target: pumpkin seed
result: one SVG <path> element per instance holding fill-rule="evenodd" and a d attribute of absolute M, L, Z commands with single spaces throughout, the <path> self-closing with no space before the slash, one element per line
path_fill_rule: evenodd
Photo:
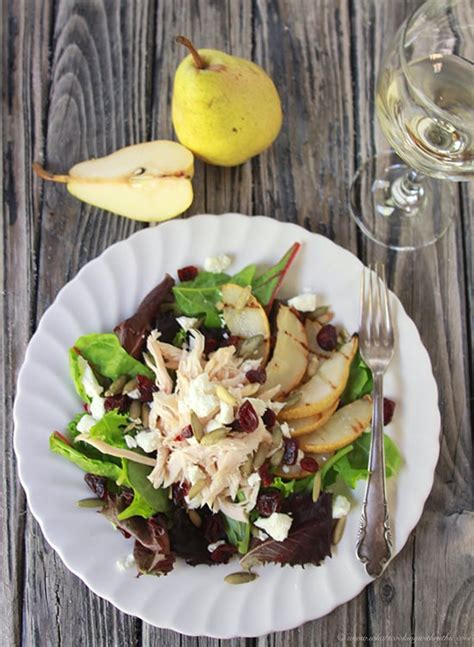
<path fill-rule="evenodd" d="M 130 407 L 129 416 L 132 420 L 136 420 L 140 418 L 141 412 L 141 403 L 137 400 L 133 400 Z"/>
<path fill-rule="evenodd" d="M 237 406 L 238 402 L 234 396 L 224 387 L 221 385 L 216 385 L 216 394 L 219 399 L 224 402 L 232 406 Z"/>
<path fill-rule="evenodd" d="M 229 430 L 223 427 L 214 430 L 204 435 L 200 441 L 201 445 L 205 446 L 209 446 L 214 444 L 218 442 L 227 436 L 229 432 Z"/>
<path fill-rule="evenodd" d="M 188 515 L 190 520 L 193 524 L 195 527 L 200 528 L 202 525 L 202 520 L 199 514 L 193 509 L 189 509 L 188 511 Z"/>
<path fill-rule="evenodd" d="M 333 530 L 332 539 L 332 545 L 337 545 L 340 541 L 342 537 L 345 528 L 347 516 L 342 516 L 344 517 L 339 518 L 336 523 Z"/>
<path fill-rule="evenodd" d="M 204 433 L 202 424 L 197 415 L 192 410 L 190 418 L 190 421 L 194 436 L 199 443 L 202 440 Z"/>
<path fill-rule="evenodd" d="M 315 502 L 317 501 L 320 495 L 321 489 L 321 473 L 317 472 L 314 477 L 313 485 L 312 490 L 312 501 Z"/>
<path fill-rule="evenodd" d="M 102 507 L 105 505 L 105 501 L 102 500 L 98 498 L 86 498 L 84 499 L 78 500 L 76 503 L 77 506 L 83 508 L 97 508 Z"/>
<path fill-rule="evenodd" d="M 268 454 L 270 448 L 268 443 L 262 442 L 258 447 L 257 451 L 254 457 L 253 464 L 253 469 L 258 470 L 262 466 L 265 461 Z"/>
<path fill-rule="evenodd" d="M 149 428 L 149 414 L 150 410 L 148 405 L 144 402 L 141 406 L 141 415 L 140 415 L 143 425 L 145 428 Z"/>
<path fill-rule="evenodd" d="M 271 456 L 270 460 L 270 464 L 275 467 L 279 465 L 280 465 L 281 462 L 283 458 L 284 452 L 284 447 L 282 447 L 282 448 L 278 450 Z"/>
<path fill-rule="evenodd" d="M 329 306 L 319 306 L 312 312 L 308 315 L 311 320 L 315 320 L 324 315 L 329 311 Z"/>
<path fill-rule="evenodd" d="M 287 400 L 284 407 L 283 406 L 282 410 L 293 407 L 294 405 L 298 403 L 302 396 L 301 392 L 297 391 L 292 393 L 291 394 Z"/>
<path fill-rule="evenodd" d="M 137 379 L 135 378 L 134 378 L 130 380 L 123 386 L 122 393 L 126 394 L 136 389 L 138 385 Z"/>
<path fill-rule="evenodd" d="M 263 354 L 264 338 L 263 334 L 259 334 L 252 336 L 245 339 L 240 342 L 238 352 L 239 356 L 245 358 L 245 359 L 261 357 Z"/>
<path fill-rule="evenodd" d="M 253 581 L 259 576 L 255 573 L 249 572 L 242 571 L 244 572 L 237 572 L 227 575 L 224 579 L 225 582 L 231 584 L 235 584 L 233 585 L 248 583 Z"/>
<path fill-rule="evenodd" d="M 252 454 L 250 454 L 247 459 L 243 464 L 241 467 L 241 472 L 244 477 L 249 477 L 253 470 L 254 459 Z"/>
<path fill-rule="evenodd" d="M 283 439 L 283 435 L 280 424 L 276 424 L 273 428 L 272 433 L 272 448 L 276 448 L 280 446 Z"/>
<path fill-rule="evenodd" d="M 202 479 L 197 480 L 194 484 L 190 489 L 188 495 L 189 500 L 191 500 L 199 494 L 204 488 L 207 484 L 208 482 L 206 478 L 202 478 Z"/>
<path fill-rule="evenodd" d="M 129 378 L 127 375 L 122 375 L 115 379 L 111 384 L 104 394 L 107 397 L 113 396 L 123 392 L 122 391 Z"/>

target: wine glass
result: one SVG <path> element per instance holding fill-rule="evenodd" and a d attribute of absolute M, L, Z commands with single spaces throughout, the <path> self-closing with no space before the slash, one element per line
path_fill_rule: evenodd
<path fill-rule="evenodd" d="M 361 230 L 371 239 L 389 248 L 401 250 L 417 249 L 433 243 L 444 234 L 452 219 L 454 194 L 453 184 L 436 180 L 464 181 L 474 178 L 474 0 L 429 0 L 412 13 L 401 26 L 383 60 L 376 91 L 376 109 L 382 130 L 394 150 L 371 158 L 356 172 L 351 188 L 351 212 Z"/>

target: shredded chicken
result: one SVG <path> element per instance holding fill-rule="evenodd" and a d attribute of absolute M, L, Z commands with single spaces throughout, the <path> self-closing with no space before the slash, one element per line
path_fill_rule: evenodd
<path fill-rule="evenodd" d="M 147 339 L 147 348 L 152 357 L 154 362 L 150 361 L 146 356 L 146 362 L 149 367 L 155 374 L 158 387 L 165 393 L 172 393 L 173 389 L 173 382 L 166 368 L 159 341 L 159 332 L 154 329 Z"/>

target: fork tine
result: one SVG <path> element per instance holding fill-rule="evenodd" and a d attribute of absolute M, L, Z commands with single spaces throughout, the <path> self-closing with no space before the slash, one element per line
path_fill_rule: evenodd
<path fill-rule="evenodd" d="M 376 301 L 374 274 L 375 272 L 374 265 L 371 264 L 370 269 L 369 297 L 369 322 L 367 325 L 368 329 L 370 324 L 370 332 L 369 336 L 372 343 L 377 340 L 378 336 L 377 323 L 377 318 L 376 316 L 378 311 Z"/>
<path fill-rule="evenodd" d="M 389 299 L 388 289 L 386 281 L 385 272 L 385 267 L 386 266 L 382 265 L 382 269 L 383 293 L 383 313 L 384 325 L 384 334 L 389 342 L 390 342 L 393 332 L 391 320 L 391 315 Z"/>
<path fill-rule="evenodd" d="M 360 302 L 359 325 L 359 329 L 361 335 L 365 332 L 366 320 L 367 316 L 366 309 L 366 278 L 367 268 L 363 267 L 361 280 L 360 293 Z"/>

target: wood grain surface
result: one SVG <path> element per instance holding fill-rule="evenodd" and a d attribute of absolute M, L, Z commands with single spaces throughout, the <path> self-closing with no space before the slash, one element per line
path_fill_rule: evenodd
<path fill-rule="evenodd" d="M 351 177 L 360 161 L 386 146 L 374 113 L 374 89 L 382 54 L 403 18 L 420 2 L 412 0 L 4 0 L 2 7 L 2 186 L 1 345 L 0 519 L 1 537 L 0 625 L 3 645 L 33 647 L 53 646 L 240 647 L 294 647 L 346 645 L 369 640 L 387 645 L 430 644 L 444 636 L 445 644 L 470 644 L 472 632 L 473 550 L 471 402 L 473 329 L 473 185 L 455 185 L 452 205 L 456 223 L 435 246 L 414 254 L 393 254 L 363 240 L 349 215 L 348 198 Z M 110 245 L 144 226 L 84 205 L 68 195 L 63 186 L 45 185 L 33 177 L 30 164 L 37 159 L 54 171 L 63 171 L 79 160 L 108 153 L 129 143 L 173 136 L 170 113 L 173 74 L 184 53 L 174 42 L 175 34 L 188 34 L 198 46 L 214 47 L 254 60 L 269 72 L 281 93 L 285 118 L 283 130 L 273 147 L 239 168 L 226 169 L 196 164 L 195 198 L 189 214 L 237 211 L 294 222 L 331 238 L 366 260 L 384 260 L 388 265 L 390 283 L 418 327 L 430 355 L 439 389 L 442 420 L 441 450 L 434 485 L 421 520 L 406 545 L 380 579 L 355 598 L 326 617 L 290 631 L 253 639 L 220 640 L 187 637 L 153 627 L 122 613 L 98 597 L 65 568 L 58 556 L 46 543 L 38 525 L 29 512 L 17 478 L 12 436 L 12 412 L 16 378 L 29 338 L 58 291 L 88 261 Z"/>

